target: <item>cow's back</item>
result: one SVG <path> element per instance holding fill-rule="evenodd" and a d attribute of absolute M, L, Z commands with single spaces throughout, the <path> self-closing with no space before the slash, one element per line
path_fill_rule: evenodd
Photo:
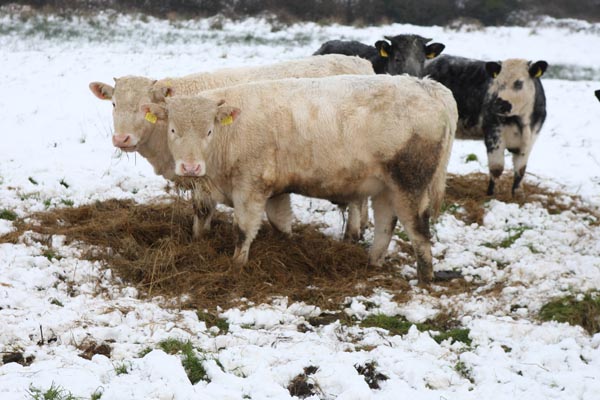
<path fill-rule="evenodd" d="M 430 145 L 446 157 L 453 140 L 457 116 L 456 105 L 450 91 L 437 82 L 405 76 L 374 75 L 370 76 L 338 76 L 319 79 L 292 79 L 259 82 L 205 92 L 201 95 L 217 101 L 221 99 L 241 110 L 235 130 L 229 137 L 228 164 L 241 163 L 245 165 L 265 164 L 270 158 L 275 164 L 268 168 L 284 182 L 289 183 L 289 175 L 294 174 L 305 186 L 309 180 L 313 187 L 295 187 L 281 190 L 328 198 L 326 194 L 318 191 L 315 178 L 340 182 L 339 192 L 343 194 L 347 185 L 373 175 L 373 168 L 380 169 L 398 157 L 399 151 L 411 143 L 420 143 L 424 154 L 428 154 L 426 147 Z M 419 162 L 420 153 L 413 160 Z"/>
<path fill-rule="evenodd" d="M 175 88 L 177 95 L 195 95 L 206 90 L 264 80 L 272 80 L 290 78 L 313 78 L 344 74 L 361 74 L 370 75 L 374 74 L 372 64 L 368 61 L 359 57 L 354 57 L 337 54 L 319 56 L 313 56 L 301 59 L 281 62 L 273 64 L 220 69 L 216 71 L 188 75 L 180 78 L 165 78 L 157 83 L 156 87 L 165 86 Z"/>
<path fill-rule="evenodd" d="M 338 54 L 353 56 L 358 56 L 366 59 L 370 59 L 378 55 L 377 50 L 374 46 L 367 45 L 357 41 L 351 41 L 331 40 L 324 43 L 313 55 Z"/>
<path fill-rule="evenodd" d="M 459 116 L 464 128 L 468 130 L 475 127 L 479 124 L 482 113 L 484 102 L 491 80 L 485 69 L 485 62 L 477 60 L 473 60 L 454 56 L 442 55 L 427 63 L 425 68 L 425 73 L 433 79 L 441 83 L 451 90 L 457 103 Z"/>

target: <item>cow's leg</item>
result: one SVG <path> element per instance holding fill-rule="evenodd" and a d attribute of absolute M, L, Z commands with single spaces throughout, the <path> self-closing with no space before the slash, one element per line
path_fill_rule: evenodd
<path fill-rule="evenodd" d="M 212 219 L 215 209 L 215 205 L 209 194 L 199 188 L 194 188 L 192 194 L 192 202 L 194 214 L 193 219 L 193 238 L 200 238 L 204 232 L 208 232 L 210 229 Z"/>
<path fill-rule="evenodd" d="M 364 232 L 368 225 L 368 198 L 364 198 L 358 202 L 351 202 L 348 207 L 348 219 L 344 236 L 344 240 L 346 240 L 355 242 L 363 238 Z"/>
<path fill-rule="evenodd" d="M 504 167 L 504 157 L 505 145 L 502 139 L 497 132 L 491 133 L 490 137 L 486 136 L 485 142 L 487 150 L 488 162 L 488 166 L 490 174 L 490 178 L 487 191 L 487 195 L 493 195 L 496 181 L 502 174 Z"/>
<path fill-rule="evenodd" d="M 397 222 L 397 218 L 393 207 L 389 191 L 386 190 L 376 196 L 372 197 L 372 203 L 374 218 L 374 239 L 370 250 L 369 261 L 370 265 L 380 265 L 386 253 L 394 230 Z"/>
<path fill-rule="evenodd" d="M 247 263 L 251 244 L 256 236 L 260 227 L 267 200 L 265 196 L 253 193 L 246 196 L 236 195 L 233 196 L 234 210 L 234 224 L 237 234 L 235 251 L 233 257 L 235 263 L 243 265 Z"/>
<path fill-rule="evenodd" d="M 266 214 L 269 221 L 272 226 L 279 231 L 285 234 L 290 234 L 292 225 L 293 215 L 291 207 L 291 200 L 289 194 L 280 194 L 282 195 L 275 196 L 267 200 L 266 205 Z"/>
<path fill-rule="evenodd" d="M 528 155 L 523 153 L 517 153 L 513 155 L 513 162 L 514 174 L 512 190 L 512 195 L 514 196 L 517 189 L 518 189 L 526 171 Z"/>
<path fill-rule="evenodd" d="M 417 263 L 417 276 L 420 283 L 428 283 L 432 281 L 433 277 L 433 273 L 431 247 L 431 236 L 429 224 L 430 217 L 428 205 L 423 194 L 417 198 L 399 193 L 395 195 L 393 201 L 394 209 L 408 236 L 412 245 L 415 255 Z"/>
<path fill-rule="evenodd" d="M 368 198 L 366 197 L 361 201 L 360 214 L 360 226 L 361 238 L 363 237 L 364 233 L 368 226 L 369 219 L 368 212 Z"/>
<path fill-rule="evenodd" d="M 355 201 L 348 204 L 348 217 L 344 234 L 344 240 L 354 242 L 360 240 L 361 236 L 360 222 L 361 214 L 360 203 Z"/>

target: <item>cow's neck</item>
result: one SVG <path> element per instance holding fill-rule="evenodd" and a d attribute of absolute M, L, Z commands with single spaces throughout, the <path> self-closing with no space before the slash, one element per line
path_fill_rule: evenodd
<path fill-rule="evenodd" d="M 156 174 L 160 175 L 169 180 L 173 180 L 175 176 L 175 164 L 171 154 L 168 148 L 166 129 L 166 124 L 158 122 L 154 128 L 149 134 L 148 139 L 139 145 L 137 149 L 138 153 L 147 160 L 153 167 Z"/>

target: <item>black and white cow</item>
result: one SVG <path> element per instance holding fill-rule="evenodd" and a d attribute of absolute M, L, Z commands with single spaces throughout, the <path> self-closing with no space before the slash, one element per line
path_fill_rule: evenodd
<path fill-rule="evenodd" d="M 595 93 L 595 94 L 599 101 L 600 101 L 600 90 L 596 90 Z"/>
<path fill-rule="evenodd" d="M 548 65 L 545 61 L 532 62 L 522 59 L 508 59 L 501 62 L 488 62 L 446 55 L 427 63 L 425 73 L 451 89 L 457 102 L 459 114 L 459 122 L 456 135 L 457 139 L 483 139 L 487 150 L 490 178 L 487 193 L 491 196 L 494 192 L 495 182 L 502 174 L 504 167 L 504 153 L 506 149 L 512 153 L 514 173 L 512 192 L 513 196 L 524 175 L 530 153 L 546 117 L 546 99 L 540 78 L 546 70 Z"/>
<path fill-rule="evenodd" d="M 350 41 L 332 40 L 324 43 L 313 55 L 332 54 L 332 53 L 357 56 L 370 60 L 373 65 L 375 73 L 395 75 L 406 73 L 413 76 L 423 77 L 424 64 L 427 59 L 431 59 L 439 55 L 446 46 L 440 43 L 426 44 L 432 40 L 418 35 L 408 34 L 402 34 L 393 37 L 385 36 L 385 40 L 376 41 L 375 46 L 366 45 L 357 41 Z"/>

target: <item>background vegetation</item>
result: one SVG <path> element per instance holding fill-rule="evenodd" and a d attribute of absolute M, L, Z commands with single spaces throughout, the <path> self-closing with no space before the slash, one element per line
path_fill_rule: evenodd
<path fill-rule="evenodd" d="M 600 20 L 600 0 L 451 0 L 447 1 L 431 0 L 241 0 L 31 0 L 13 2 L 0 0 L 0 5 L 15 4 L 31 6 L 33 10 L 63 13 L 79 13 L 94 12 L 104 9 L 113 9 L 125 12 L 139 12 L 165 18 L 188 17 L 204 17 L 219 14 L 234 18 L 270 13 L 282 20 L 291 22 L 300 21 L 335 22 L 347 24 L 372 24 L 398 22 L 425 25 L 443 25 L 462 20 L 477 21 L 484 25 L 522 24 L 537 15 L 547 15 L 558 18 L 577 18 L 596 22 Z"/>

